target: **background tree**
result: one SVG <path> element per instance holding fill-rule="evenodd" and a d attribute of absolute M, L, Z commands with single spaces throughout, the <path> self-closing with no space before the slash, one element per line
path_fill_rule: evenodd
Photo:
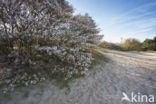
<path fill-rule="evenodd" d="M 142 44 L 142 49 L 146 51 L 148 50 L 152 50 L 156 51 L 156 37 L 152 38 L 154 39 L 146 39 Z"/>
<path fill-rule="evenodd" d="M 121 46 L 123 50 L 129 51 L 136 50 L 138 51 L 141 50 L 141 42 L 137 41 L 139 40 L 133 39 L 129 38 L 131 39 L 127 39 L 122 43 L 119 45 Z"/>

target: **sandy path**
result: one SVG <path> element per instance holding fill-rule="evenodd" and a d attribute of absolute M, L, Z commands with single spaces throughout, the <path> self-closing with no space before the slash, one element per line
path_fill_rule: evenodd
<path fill-rule="evenodd" d="M 122 96 L 123 98 L 122 92 L 125 92 L 129 97 L 131 93 L 131 92 L 144 94 L 149 95 L 155 95 L 155 101 L 156 99 L 156 54 L 147 53 L 125 52 L 116 51 L 110 50 L 105 50 L 105 55 L 110 59 L 109 63 L 103 63 L 103 65 L 99 65 L 94 67 L 94 70 L 93 70 L 84 78 L 77 79 L 70 83 L 70 87 L 68 88 L 63 88 L 61 89 L 54 85 L 54 82 L 50 81 L 45 82 L 35 86 L 28 88 L 23 88 L 19 89 L 13 93 L 12 92 L 11 97 L 8 101 L 8 99 L 4 97 L 0 97 L 0 102 L 3 104 L 133 104 L 125 101 L 123 103 L 121 100 Z M 28 92 L 27 96 L 24 95 Z M 141 103 L 139 104 L 143 104 L 145 103 Z M 102 50 L 99 51 L 103 52 Z"/>

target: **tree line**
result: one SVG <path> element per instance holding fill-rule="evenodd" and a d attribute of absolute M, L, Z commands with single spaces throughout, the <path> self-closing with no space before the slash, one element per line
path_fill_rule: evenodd
<path fill-rule="evenodd" d="M 136 39 L 127 39 L 122 43 L 120 43 L 120 45 L 123 50 L 130 51 L 136 50 L 137 51 L 148 51 L 149 50 L 156 51 L 156 37 L 152 38 L 154 39 L 146 39 L 142 42 L 141 42 Z"/>
<path fill-rule="evenodd" d="M 156 37 L 152 38 L 154 39 L 146 39 L 142 42 L 141 42 L 138 40 L 133 38 L 129 38 L 120 43 L 117 43 L 117 44 L 104 41 L 101 42 L 99 46 L 103 48 L 107 48 L 112 49 L 126 51 L 146 51 L 150 50 L 152 51 L 156 51 Z"/>

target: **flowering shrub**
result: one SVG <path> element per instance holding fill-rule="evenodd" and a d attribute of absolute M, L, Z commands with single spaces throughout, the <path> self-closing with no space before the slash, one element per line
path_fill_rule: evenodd
<path fill-rule="evenodd" d="M 84 69 L 86 70 L 90 65 L 92 61 L 92 57 L 90 53 L 86 53 L 86 50 L 89 49 L 96 40 L 96 35 L 98 31 L 94 22 L 91 17 L 88 16 L 88 14 L 81 16 L 82 15 L 73 16 L 73 8 L 64 0 L 35 0 L 35 2 L 32 0 L 0 0 L 0 43 L 1 53 L 5 53 L 8 57 L 11 63 L 18 65 L 28 65 L 33 67 L 33 69 L 44 69 L 54 73 L 58 71 L 65 71 L 71 74 L 66 74 L 66 76 L 71 76 L 72 73 L 83 73 Z"/>

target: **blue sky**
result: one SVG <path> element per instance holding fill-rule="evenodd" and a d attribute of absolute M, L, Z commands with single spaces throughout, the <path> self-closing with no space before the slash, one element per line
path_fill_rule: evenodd
<path fill-rule="evenodd" d="M 100 34 L 104 34 L 104 40 L 111 42 L 120 42 L 122 37 L 122 39 L 131 38 L 135 38 L 141 41 L 142 41 L 147 38 L 154 38 L 152 37 L 156 36 L 156 0 L 66 0 L 74 7 L 75 13 L 73 14 L 83 14 L 88 13 L 95 21 L 98 27 L 101 31 Z"/>

